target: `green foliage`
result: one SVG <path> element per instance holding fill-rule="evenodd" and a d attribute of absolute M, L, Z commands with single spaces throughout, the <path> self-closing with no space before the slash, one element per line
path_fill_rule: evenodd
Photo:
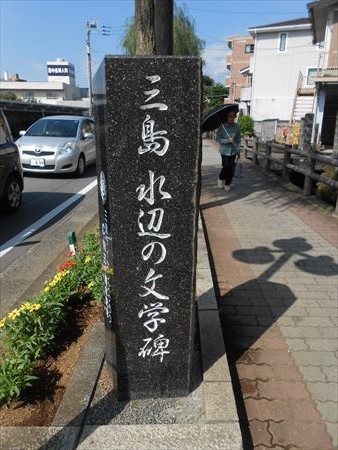
<path fill-rule="evenodd" d="M 193 56 L 200 56 L 205 46 L 205 42 L 197 36 L 195 29 L 195 24 L 193 20 L 188 15 L 186 8 L 175 5 L 173 26 L 174 32 L 174 54 L 184 56 L 188 55 Z"/>
<path fill-rule="evenodd" d="M 224 99 L 228 94 L 228 89 L 223 84 L 215 82 L 211 77 L 207 75 L 203 75 L 203 109 L 205 114 L 209 109 L 218 106 L 224 103 Z"/>
<path fill-rule="evenodd" d="M 329 186 L 324 183 L 319 181 L 317 184 L 317 189 L 316 196 L 320 199 L 326 201 L 331 204 L 335 205 L 337 198 L 337 193 L 336 189 Z M 325 165 L 324 168 L 322 175 L 326 176 L 328 178 L 333 180 L 338 181 L 338 173 L 337 169 L 333 166 L 329 165 Z"/>
<path fill-rule="evenodd" d="M 197 36 L 195 29 L 195 23 L 188 15 L 186 8 L 175 5 L 173 24 L 173 51 L 174 55 L 188 56 L 186 55 L 195 56 L 200 56 L 205 46 L 205 42 Z M 133 17 L 126 20 L 126 30 L 121 42 L 122 47 L 127 55 L 134 55 L 136 51 L 135 19 Z"/>
<path fill-rule="evenodd" d="M 25 303 L 19 308 L 15 309 L 0 321 L 0 346 L 2 350 L 0 357 L 0 403 L 9 402 L 14 398 L 18 397 L 23 389 L 31 385 L 36 378 L 34 371 L 37 360 L 45 355 L 53 346 L 59 326 L 64 322 L 66 306 L 70 299 L 75 297 L 82 298 L 85 292 L 90 292 L 94 298 L 100 300 L 103 292 L 102 272 L 99 237 L 97 232 L 90 232 L 84 238 L 84 244 L 74 257 L 66 261 L 52 279 L 46 283 L 43 293 Z"/>
<path fill-rule="evenodd" d="M 121 44 L 124 50 L 125 54 L 130 55 L 134 55 L 136 51 L 136 43 L 135 24 L 135 20 L 133 16 L 132 18 L 128 18 L 126 21 L 126 26 L 125 24 L 126 29 L 125 33 L 122 39 Z"/>
<path fill-rule="evenodd" d="M 238 118 L 238 124 L 240 131 L 241 135 L 246 136 L 252 136 L 254 133 L 254 123 L 253 118 L 247 115 L 243 115 Z"/>
<path fill-rule="evenodd" d="M 83 246 L 77 254 L 75 258 L 76 263 L 73 270 L 71 271 L 71 275 L 73 278 L 72 283 L 79 288 L 89 288 L 94 298 L 98 300 L 102 300 L 103 285 L 102 276 L 101 256 L 99 236 L 97 232 L 90 232 L 85 235 L 83 242 Z"/>
<path fill-rule="evenodd" d="M 3 92 L 5 93 L 0 93 L 0 99 L 6 100 L 10 100 L 14 101 L 19 99 L 17 97 L 14 93 L 10 92 Z"/>
<path fill-rule="evenodd" d="M 203 86 L 208 87 L 213 86 L 215 82 L 212 77 L 209 76 L 204 74 L 203 77 Z"/>

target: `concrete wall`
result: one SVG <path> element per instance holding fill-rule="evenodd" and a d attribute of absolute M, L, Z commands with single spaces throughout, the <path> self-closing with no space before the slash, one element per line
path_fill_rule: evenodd
<path fill-rule="evenodd" d="M 58 101 L 65 100 L 81 100 L 80 88 L 76 86 L 63 83 L 53 82 L 10 82 L 4 81 L 0 83 L 0 93 L 10 92 L 15 94 L 19 99 L 28 100 L 29 98 L 33 98 L 40 102 L 45 103 L 54 104 Z"/>
<path fill-rule="evenodd" d="M 269 119 L 271 120 L 259 121 L 255 121 L 254 127 L 256 136 L 261 140 L 265 141 L 272 140 L 275 138 L 275 134 L 277 125 L 277 120 L 275 119 Z"/>
<path fill-rule="evenodd" d="M 254 60 L 254 67 L 251 109 L 251 116 L 257 121 L 268 119 L 290 120 L 298 81 L 299 72 L 306 76 L 309 68 L 317 68 L 319 55 L 320 52 L 317 46 L 313 45 L 310 28 L 305 30 L 291 30 L 287 31 L 286 52 L 279 52 L 279 32 L 258 33 L 256 38 Z"/>
<path fill-rule="evenodd" d="M 330 45 L 329 50 L 328 67 L 338 67 L 338 10 L 336 10 L 331 12 L 332 17 L 332 21 L 331 30 Z"/>

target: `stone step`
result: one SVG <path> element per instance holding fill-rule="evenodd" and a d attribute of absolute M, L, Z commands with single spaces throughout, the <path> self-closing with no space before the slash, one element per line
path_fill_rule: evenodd
<path fill-rule="evenodd" d="M 0 448 L 4 450 L 38 450 L 73 450 L 75 447 L 80 428 L 71 426 L 65 427 L 42 427 L 29 426 L 25 427 L 1 427 L 0 438 Z"/>
<path fill-rule="evenodd" d="M 242 442 L 239 431 L 239 424 L 235 421 L 222 424 L 218 424 L 182 425 L 178 424 L 172 425 L 126 425 L 86 426 L 83 431 L 81 442 L 77 448 L 78 450 L 109 449 L 135 449 L 139 450 L 186 449 L 192 450 L 203 449 L 242 450 Z"/>

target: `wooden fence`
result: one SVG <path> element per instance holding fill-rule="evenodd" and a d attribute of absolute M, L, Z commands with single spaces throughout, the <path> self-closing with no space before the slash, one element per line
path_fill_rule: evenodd
<path fill-rule="evenodd" d="M 272 163 L 282 166 L 282 179 L 286 182 L 290 180 L 290 173 L 293 171 L 301 174 L 305 176 L 303 193 L 306 197 L 312 195 L 314 181 L 318 181 L 323 183 L 338 191 L 338 181 L 333 180 L 323 175 L 315 173 L 315 166 L 316 162 L 321 162 L 334 167 L 338 167 L 338 158 L 317 154 L 312 148 L 308 151 L 292 149 L 292 145 L 283 145 L 268 141 L 263 143 L 257 139 L 244 138 L 244 152 L 246 159 L 250 153 L 254 164 L 259 165 L 261 160 L 266 171 L 270 171 Z M 304 158 L 304 167 L 300 167 L 292 163 L 292 155 L 299 156 Z M 282 159 L 272 155 L 274 149 L 282 153 Z M 337 198 L 335 214 L 338 214 L 338 196 Z"/>

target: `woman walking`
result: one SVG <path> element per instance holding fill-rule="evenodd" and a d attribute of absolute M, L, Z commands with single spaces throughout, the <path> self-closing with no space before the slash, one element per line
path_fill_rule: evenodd
<path fill-rule="evenodd" d="M 218 129 L 216 139 L 219 144 L 220 142 L 220 152 L 222 159 L 222 169 L 219 175 L 218 183 L 218 187 L 227 191 L 229 191 L 233 179 L 236 160 L 240 158 L 240 133 L 238 125 L 235 123 L 236 115 L 236 111 L 230 110 L 226 117 L 226 121 Z"/>

